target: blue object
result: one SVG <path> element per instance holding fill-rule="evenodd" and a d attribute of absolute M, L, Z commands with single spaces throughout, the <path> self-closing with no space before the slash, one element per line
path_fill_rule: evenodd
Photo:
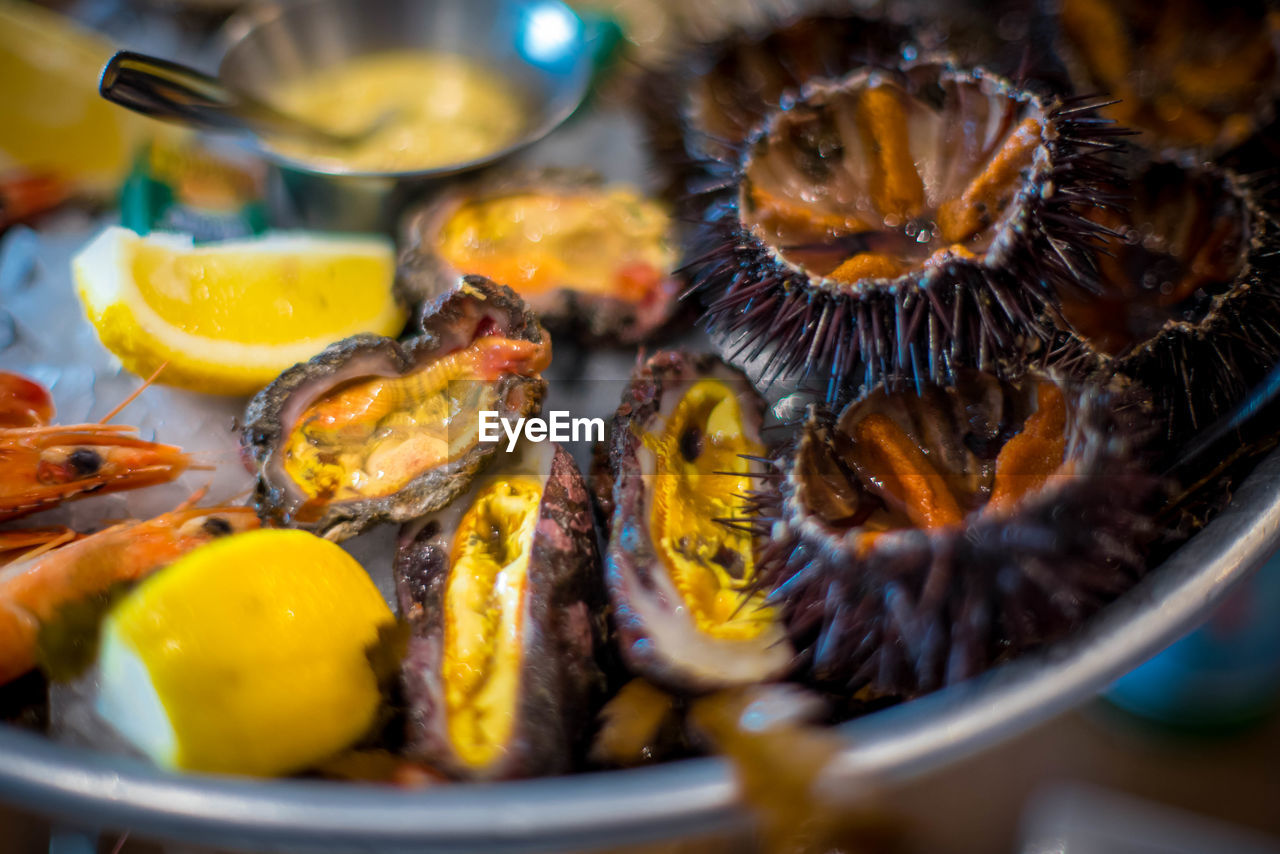
<path fill-rule="evenodd" d="M 1255 720 L 1280 705 L 1280 558 L 1277 554 L 1233 592 L 1204 625 L 1115 682 L 1105 695 L 1108 701 L 1130 713 L 1167 724 L 1200 728 L 1228 727 Z"/>

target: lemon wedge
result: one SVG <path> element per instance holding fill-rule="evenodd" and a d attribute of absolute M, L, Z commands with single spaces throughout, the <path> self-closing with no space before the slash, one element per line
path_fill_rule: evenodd
<path fill-rule="evenodd" d="M 96 704 L 98 714 L 156 763 L 167 768 L 265 776 L 297 771 L 351 745 L 372 727 L 381 698 L 365 651 L 393 615 L 363 568 L 337 545 L 299 530 L 261 530 L 228 537 L 198 548 L 142 583 L 112 609 L 102 625 L 99 658 L 100 686 Z"/>
<path fill-rule="evenodd" d="M 394 336 L 402 329 L 407 315 L 393 293 L 395 262 L 391 242 L 378 237 L 280 233 L 250 240 L 194 245 L 189 236 L 161 232 L 142 237 L 126 228 L 108 227 L 73 259 L 73 272 L 82 303 L 102 342 L 131 371 L 145 377 L 167 361 L 158 382 L 211 393 L 248 394 L 261 388 L 290 366 L 308 359 L 332 342 L 363 332 Z"/>
<path fill-rule="evenodd" d="M 70 18 L 23 0 L 0 0 L 0 103 L 4 103 L 4 119 L 0 123 L 0 173 L 16 169 L 38 174 L 48 172 L 73 181 L 80 189 L 104 198 L 115 192 L 128 167 L 133 147 L 155 125 L 102 99 L 95 83 L 114 49 L 110 42 L 78 27 Z"/>

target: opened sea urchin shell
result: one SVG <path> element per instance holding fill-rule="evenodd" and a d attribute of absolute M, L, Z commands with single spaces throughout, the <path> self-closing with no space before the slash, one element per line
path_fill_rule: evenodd
<path fill-rule="evenodd" d="M 690 181 L 703 174 L 702 165 L 707 158 L 735 161 L 738 148 L 770 111 L 778 107 L 784 96 L 795 93 L 810 80 L 837 78 L 862 66 L 894 67 L 902 61 L 904 50 L 913 51 L 911 30 L 899 23 L 847 14 L 817 14 L 756 27 L 708 42 L 687 45 L 667 67 L 650 71 L 645 78 L 643 105 L 652 148 L 659 166 L 667 173 L 669 194 L 680 200 L 690 192 Z"/>
<path fill-rule="evenodd" d="M 310 361 L 290 368 L 254 397 L 247 409 L 241 440 L 257 469 L 255 502 L 261 516 L 277 523 L 306 528 L 338 542 L 379 521 L 401 522 L 440 508 L 466 489 L 471 478 L 494 451 L 496 445 L 479 442 L 479 412 L 496 410 L 502 419 L 524 417 L 537 411 L 546 386 L 539 374 L 551 361 L 550 338 L 514 293 L 479 277 L 467 277 L 458 289 L 432 302 L 420 335 L 403 343 L 365 334 L 334 344 Z"/>
<path fill-rule="evenodd" d="M 961 366 L 991 370 L 1035 347 L 1049 334 L 1038 318 L 1063 290 L 1091 285 L 1090 249 L 1103 229 L 1083 213 L 1104 202 L 1115 169 L 1102 155 L 1116 130 L 1092 117 L 1092 107 L 1044 99 L 980 70 L 966 71 L 923 62 L 894 73 L 864 68 L 834 83 L 815 83 L 788 109 L 774 113 L 747 143 L 733 175 L 707 197 L 709 207 L 689 267 L 707 308 L 704 320 L 727 358 L 767 382 L 782 376 L 820 376 L 829 400 L 844 400 L 887 375 L 908 375 L 943 383 Z"/>
<path fill-rule="evenodd" d="M 1098 213 L 1096 218 L 1115 233 L 1098 260 L 1100 292 L 1093 294 L 1064 295 L 1062 315 L 1076 343 L 1091 351 L 1101 366 L 1135 378 L 1152 391 L 1168 445 L 1176 448 L 1239 402 L 1280 360 L 1280 227 L 1248 182 L 1228 171 L 1208 165 L 1186 166 L 1168 162 L 1135 160 L 1125 179 L 1130 196 L 1123 208 Z"/>
<path fill-rule="evenodd" d="M 1266 0 L 1248 0 L 1226 4 L 1189 0 L 1153 4 L 1142 0 L 1060 0 L 1058 17 L 1062 33 L 1059 45 L 1078 90 L 1103 93 L 1116 100 L 1103 113 L 1141 132 L 1142 144 L 1161 153 L 1192 152 L 1203 157 L 1220 155 L 1243 142 L 1274 117 L 1276 96 L 1280 95 L 1280 14 Z"/>
<path fill-rule="evenodd" d="M 603 592 L 587 490 L 572 458 L 556 444 L 528 444 L 476 479 L 467 493 L 442 510 L 403 526 L 395 566 L 397 598 L 412 631 L 401 674 L 407 707 L 407 750 L 412 756 L 461 779 L 495 779 L 567 772 L 581 755 L 605 684 L 595 657 L 603 632 Z"/>
<path fill-rule="evenodd" d="M 606 559 L 606 579 L 623 659 L 631 671 L 673 691 L 691 692 L 778 678 L 789 668 L 792 653 L 772 610 L 764 606 L 764 594 L 752 593 L 756 574 L 751 532 L 724 525 L 723 520 L 751 515 L 746 493 L 764 469 L 760 428 L 765 404 L 742 375 L 713 357 L 663 350 L 636 370 L 613 422 L 609 457 L 613 513 Z"/>
<path fill-rule="evenodd" d="M 403 235 L 408 248 L 401 258 L 401 281 L 412 292 L 434 295 L 450 290 L 464 274 L 479 274 L 513 288 L 548 327 L 611 343 L 636 343 L 651 334 L 671 318 L 682 287 L 670 274 L 679 261 L 672 222 L 663 206 L 622 185 L 606 185 L 598 175 L 582 171 L 548 170 L 458 189 L 409 217 Z"/>
<path fill-rule="evenodd" d="M 911 696 L 972 676 L 1002 658 L 1061 636 L 1134 582 L 1143 570 L 1150 525 L 1142 507 L 1150 485 L 1133 456 L 1143 417 L 1140 399 L 1126 384 L 1072 386 L 1038 373 L 1010 383 L 988 374 L 965 371 L 956 387 L 889 392 L 881 385 L 834 417 L 814 411 L 794 444 L 778 459 L 778 490 L 765 492 L 756 527 L 771 534 L 759 555 L 760 581 L 783 614 L 808 679 L 848 694 L 865 689 L 870 695 Z"/>

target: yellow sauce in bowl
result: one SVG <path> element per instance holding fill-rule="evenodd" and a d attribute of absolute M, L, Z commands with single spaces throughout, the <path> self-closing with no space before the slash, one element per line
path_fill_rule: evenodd
<path fill-rule="evenodd" d="M 364 172 L 416 171 L 436 168 L 484 157 L 513 143 L 525 129 L 526 115 L 517 89 L 503 75 L 463 56 L 427 51 L 394 51 L 359 57 L 287 82 L 270 94 L 277 107 L 327 129 L 343 133 L 357 133 L 377 124 L 377 131 L 353 146 L 338 148 L 285 139 L 269 141 L 270 146 L 283 155 L 324 168 L 342 168 Z"/>

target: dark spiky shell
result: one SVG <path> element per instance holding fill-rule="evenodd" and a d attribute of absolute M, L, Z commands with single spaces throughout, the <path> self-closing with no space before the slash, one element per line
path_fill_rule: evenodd
<path fill-rule="evenodd" d="M 1152 528 L 1143 504 L 1153 484 L 1134 457 L 1145 415 L 1141 396 L 1129 383 L 1114 381 L 1108 384 L 1062 384 L 1069 410 L 1066 458 L 1074 463 L 1077 477 L 1059 480 L 1023 497 L 1011 511 L 1000 515 L 971 511 L 960 526 L 930 529 L 905 528 L 881 535 L 869 548 L 856 544 L 856 528 L 837 528 L 811 506 L 809 477 L 839 477 L 839 471 L 798 467 L 797 459 L 812 459 L 814 442 L 831 448 L 834 435 L 858 401 L 837 418 L 815 408 L 798 437 L 777 459 L 776 487 L 760 492 L 757 528 L 762 534 L 761 576 L 784 614 L 805 678 L 830 690 L 866 696 L 910 697 L 971 677 L 1006 657 L 1066 635 L 1099 607 L 1127 589 L 1145 571 L 1144 552 Z M 994 377 L 963 372 L 958 392 L 925 386 L 926 394 L 956 395 L 955 424 L 972 424 L 981 396 L 964 388 L 989 388 Z M 1021 388 L 1020 383 L 999 383 L 1006 401 Z M 915 395 L 909 386 L 897 394 Z"/>
<path fill-rule="evenodd" d="M 894 78 L 910 94 L 937 101 L 942 86 L 976 88 L 992 100 L 1040 117 L 1044 124 L 1031 167 L 1023 171 L 1020 189 L 990 230 L 990 241 L 983 254 L 968 258 L 953 254 L 948 262 L 889 279 L 863 279 L 850 286 L 809 272 L 784 258 L 743 215 L 744 192 L 753 151 L 787 115 L 869 78 L 865 68 L 838 82 L 812 85 L 789 110 L 776 112 L 745 142 L 735 167 L 722 171 L 718 185 L 704 194 L 705 215 L 687 265 L 694 290 L 707 305 L 703 321 L 726 358 L 761 383 L 818 381 L 830 401 L 846 401 L 887 375 L 905 374 L 935 382 L 947 382 L 961 366 L 993 370 L 1038 348 L 1050 333 L 1040 316 L 1053 311 L 1059 290 L 1091 286 L 1090 249 L 1103 229 L 1083 215 L 1093 207 L 1110 203 L 1104 187 L 1114 186 L 1114 167 L 1108 155 L 1121 131 L 1095 116 L 1096 103 L 1044 98 L 980 70 L 961 70 L 931 61 L 904 66 Z"/>
<path fill-rule="evenodd" d="M 464 274 L 441 255 L 435 241 L 450 218 L 463 204 L 531 192 L 560 196 L 605 193 L 608 189 L 604 178 L 593 170 L 549 168 L 498 175 L 460 186 L 407 213 L 402 223 L 398 280 L 401 289 L 414 301 L 429 300 L 453 288 Z M 527 304 L 551 331 L 571 335 L 593 344 L 633 344 L 648 337 L 668 323 L 677 308 L 682 287 L 669 268 L 660 271 L 662 279 L 644 294 L 615 295 L 586 293 L 564 286 L 524 298 Z M 673 221 L 666 230 L 666 245 L 670 247 L 670 267 L 675 267 L 677 240 Z"/>
<path fill-rule="evenodd" d="M 1046 87 L 1067 96 L 1075 94 L 1068 73 L 1054 44 L 1058 34 L 1055 14 L 1034 0 L 954 0 L 938 7 L 935 13 L 943 19 L 941 26 L 945 27 L 946 49 L 964 66 L 981 66 L 1021 83 Z M 1081 95 L 1093 90 L 1081 90 Z"/>
<path fill-rule="evenodd" d="M 1071 314 L 1057 318 L 1071 351 L 1088 355 L 1100 369 L 1131 377 L 1151 390 L 1167 448 L 1176 449 L 1239 402 L 1280 362 L 1280 228 L 1269 200 L 1275 191 L 1264 188 L 1273 178 L 1247 180 L 1227 170 L 1207 164 L 1189 165 L 1135 156 L 1129 163 L 1124 183 L 1130 196 L 1122 208 L 1109 214 L 1122 220 L 1127 241 L 1117 236 L 1105 248 L 1134 279 L 1156 272 L 1150 266 L 1135 272 L 1125 262 L 1136 241 L 1178 239 L 1160 231 L 1199 235 L 1200 242 L 1187 246 L 1192 259 L 1214 235 L 1211 227 L 1206 234 L 1196 222 L 1206 214 L 1239 219 L 1241 266 L 1230 281 L 1201 289 L 1167 316 L 1155 332 L 1134 341 L 1127 349 L 1109 352 L 1069 323 Z M 1107 290 L 1116 287 L 1107 278 L 1108 259 L 1102 259 L 1100 285 Z M 1124 310 L 1111 308 L 1102 310 L 1113 319 Z M 1080 294 L 1086 304 L 1101 297 Z M 1182 259 L 1190 269 L 1191 259 Z"/>
<path fill-rule="evenodd" d="M 1056 47 L 1077 92 L 1102 93 L 1117 101 L 1103 112 L 1138 132 L 1141 145 L 1168 157 L 1188 156 L 1197 162 L 1228 156 L 1275 119 L 1280 89 L 1280 15 L 1273 0 L 1248 0 L 1221 5 L 1201 0 L 1173 3 L 1151 3 L 1144 0 L 1044 0 L 1054 25 Z M 1104 80 L 1088 53 L 1097 50 L 1107 65 L 1124 65 L 1123 80 Z M 1238 85 L 1234 94 L 1215 89 L 1214 78 L 1252 70 L 1251 79 Z M 1234 64 L 1253 62 L 1254 68 L 1234 69 Z M 1274 162 L 1274 148 L 1267 160 Z"/>
<path fill-rule="evenodd" d="M 253 501 L 261 517 L 273 524 L 302 528 L 339 542 L 378 522 L 403 522 L 440 508 L 466 489 L 473 476 L 488 462 L 497 445 L 478 443 L 458 458 L 417 476 L 397 492 L 383 497 L 326 502 L 310 501 L 284 469 L 283 446 L 307 406 L 342 384 L 363 378 L 404 375 L 423 363 L 470 345 L 478 330 L 495 331 L 510 338 L 537 343 L 547 341 L 547 334 L 512 290 L 478 277 L 468 277 L 453 291 L 432 302 L 419 335 L 404 342 L 372 335 L 358 335 L 333 344 L 309 361 L 293 366 L 261 391 L 247 405 L 240 444 L 257 474 Z M 542 377 L 508 373 L 495 382 L 498 406 L 503 418 L 525 417 L 538 411 L 546 384 Z"/>
<path fill-rule="evenodd" d="M 796 18 L 774 18 L 705 42 L 694 41 L 676 52 L 676 58 L 663 68 L 648 71 L 642 82 L 642 105 L 651 148 L 671 198 L 686 201 L 697 179 L 705 174 L 703 163 L 707 158 L 733 160 L 740 145 L 770 111 L 812 79 L 837 78 L 860 66 L 895 67 L 906 54 L 919 50 L 912 28 L 890 21 L 833 11 Z"/>

